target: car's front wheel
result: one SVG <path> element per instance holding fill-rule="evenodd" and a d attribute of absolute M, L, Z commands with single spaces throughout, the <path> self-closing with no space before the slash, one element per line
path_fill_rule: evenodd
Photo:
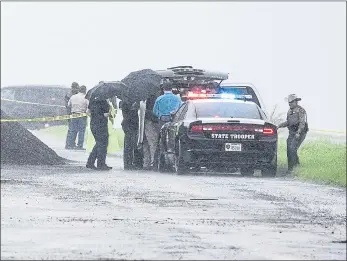
<path fill-rule="evenodd" d="M 175 154 L 174 161 L 174 169 L 176 174 L 179 175 L 186 174 L 188 171 L 189 170 L 189 166 L 184 162 L 183 155 L 183 147 L 180 140 L 178 140 L 176 144 Z"/>

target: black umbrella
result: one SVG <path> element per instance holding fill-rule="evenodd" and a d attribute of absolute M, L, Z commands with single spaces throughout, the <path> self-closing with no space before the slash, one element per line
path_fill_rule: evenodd
<path fill-rule="evenodd" d="M 135 102 L 139 102 L 145 100 L 152 95 L 157 93 L 160 89 L 160 84 L 162 79 L 161 75 L 150 69 L 145 69 L 141 70 L 132 72 L 121 81 L 123 83 L 128 87 L 124 89 L 123 97 L 121 98 L 123 102 L 131 104 Z"/>
<path fill-rule="evenodd" d="M 124 83 L 117 81 L 113 82 L 101 82 L 97 85 L 88 91 L 85 97 L 90 101 L 94 100 L 104 100 L 109 99 L 116 96 L 121 97 L 123 92 L 127 87 Z"/>

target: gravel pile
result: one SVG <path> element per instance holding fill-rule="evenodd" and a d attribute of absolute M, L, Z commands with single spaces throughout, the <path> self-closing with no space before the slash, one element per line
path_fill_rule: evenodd
<path fill-rule="evenodd" d="M 51 165 L 64 164 L 66 160 L 58 156 L 55 151 L 50 148 L 19 123 L 17 122 L 1 122 L 1 164 L 35 165 Z M 10 118 L 1 109 L 1 119 L 6 119 Z"/>

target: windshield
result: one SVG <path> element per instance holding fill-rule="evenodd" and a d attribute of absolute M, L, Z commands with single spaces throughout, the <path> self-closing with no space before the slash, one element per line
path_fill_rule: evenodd
<path fill-rule="evenodd" d="M 222 86 L 217 89 L 217 93 L 220 94 L 224 94 L 243 95 L 252 95 L 252 98 L 248 100 L 255 102 L 261 109 L 262 107 L 261 105 L 256 94 L 252 88 L 248 86 Z"/>
<path fill-rule="evenodd" d="M 258 119 L 264 119 L 264 115 L 261 112 L 256 104 L 252 103 L 239 103 L 227 102 L 209 103 L 197 102 L 194 104 L 196 109 L 197 118 L 201 117 L 206 118 L 216 118 L 220 117 L 229 118 L 237 118 Z"/>
<path fill-rule="evenodd" d="M 238 88 L 234 87 L 236 88 L 230 87 L 220 87 L 219 89 L 218 87 L 217 93 L 220 94 L 224 93 L 238 95 L 251 95 L 253 94 L 249 92 L 247 88 Z"/>

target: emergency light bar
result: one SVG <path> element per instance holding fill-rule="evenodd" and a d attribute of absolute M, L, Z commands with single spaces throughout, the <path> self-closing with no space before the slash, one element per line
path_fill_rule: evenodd
<path fill-rule="evenodd" d="M 224 94 L 214 94 L 200 93 L 196 93 L 189 91 L 188 90 L 186 97 L 189 99 L 206 99 L 215 98 L 224 99 L 243 100 L 252 100 L 253 96 L 251 95 L 242 95 Z"/>

